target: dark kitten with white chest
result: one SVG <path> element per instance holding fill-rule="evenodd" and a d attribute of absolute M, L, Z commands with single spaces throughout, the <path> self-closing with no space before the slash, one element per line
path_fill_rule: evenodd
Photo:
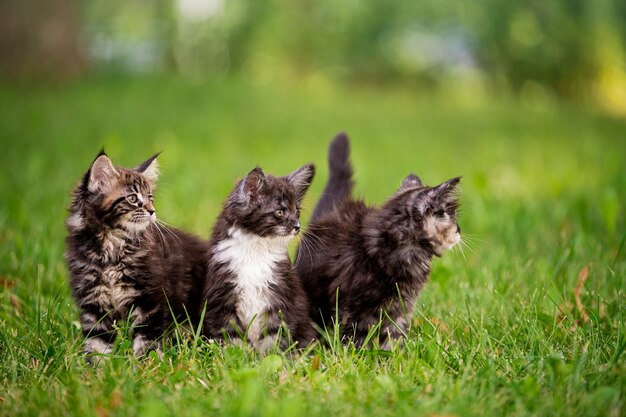
<path fill-rule="evenodd" d="M 329 147 L 330 176 L 322 197 L 315 208 L 311 222 L 300 245 L 296 266 L 311 303 L 311 314 L 320 327 L 329 326 L 337 316 L 342 328 L 344 342 L 351 337 L 357 347 L 362 345 L 371 329 L 382 319 L 379 343 L 384 347 L 389 347 L 390 343 L 406 334 L 418 295 L 428 278 L 432 258 L 441 255 L 460 241 L 460 229 L 456 222 L 458 205 L 457 188 L 460 178 L 455 178 L 435 187 L 424 186 L 416 175 L 411 174 L 405 178 L 399 190 L 381 207 L 369 207 L 363 202 L 352 197 L 352 169 L 349 162 L 349 143 L 346 135 L 340 134 Z"/>
<path fill-rule="evenodd" d="M 110 354 L 116 335 L 113 323 L 128 320 L 132 326 L 133 348 L 135 355 L 141 355 L 150 349 L 158 349 L 160 338 L 173 321 L 172 313 L 182 321 L 189 315 L 193 324 L 197 325 L 201 291 L 206 273 L 207 242 L 176 229 L 157 224 L 152 192 L 158 175 L 155 155 L 133 170 L 114 166 L 107 155 L 101 152 L 74 191 L 69 216 L 66 222 L 68 230 L 66 258 L 74 297 L 81 312 L 80 320 L 85 341 L 84 350 L 89 362 L 92 354 Z"/>
<path fill-rule="evenodd" d="M 306 296 L 288 254 L 288 243 L 300 230 L 300 205 L 314 175 L 314 165 L 305 165 L 285 177 L 266 175 L 259 167 L 253 170 L 237 184 L 227 199 L 214 227 L 211 242 L 211 254 L 205 290 L 206 310 L 204 325 L 204 335 L 209 338 L 221 340 L 224 336 L 232 341 L 237 341 L 245 335 L 249 344 L 262 353 L 275 346 L 285 349 L 288 345 L 287 334 L 301 346 L 308 344 L 315 335 L 309 319 L 309 309 Z"/>

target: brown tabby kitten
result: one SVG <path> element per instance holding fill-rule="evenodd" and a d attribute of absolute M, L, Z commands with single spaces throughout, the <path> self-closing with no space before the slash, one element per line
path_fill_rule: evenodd
<path fill-rule="evenodd" d="M 201 290 L 206 272 L 207 242 L 176 229 L 163 226 L 157 223 L 152 193 L 158 176 L 156 154 L 135 169 L 116 168 L 103 150 L 75 189 L 66 224 L 68 229 L 66 259 L 69 269 L 73 294 L 81 313 L 80 319 L 85 340 L 84 349 L 88 363 L 92 354 L 110 353 L 116 336 L 113 323 L 129 319 L 132 326 L 133 350 L 136 355 L 141 355 L 150 349 L 159 349 L 159 339 L 172 323 L 172 314 L 180 319 L 186 318 L 189 312 L 192 323 L 197 324 Z"/>
<path fill-rule="evenodd" d="M 311 314 L 319 326 L 329 325 L 337 316 L 342 327 L 344 342 L 351 337 L 356 346 L 362 346 L 371 328 L 382 319 L 379 343 L 386 348 L 395 340 L 406 334 L 417 297 L 429 275 L 431 259 L 460 242 L 460 229 L 456 222 L 458 203 L 457 188 L 460 178 L 455 178 L 435 187 L 423 186 L 418 177 L 412 174 L 405 178 L 400 189 L 380 208 L 368 207 L 364 202 L 351 197 L 352 171 L 349 161 L 349 141 L 343 133 L 332 142 L 329 151 L 330 177 L 300 246 L 296 266 L 311 303 Z"/>
<path fill-rule="evenodd" d="M 245 336 L 249 344 L 262 353 L 277 344 L 283 350 L 288 347 L 288 335 L 302 346 L 309 343 L 315 335 L 309 320 L 307 299 L 288 254 L 288 243 L 300 230 L 300 204 L 314 176 L 314 165 L 305 165 L 285 177 L 266 175 L 259 167 L 253 170 L 237 184 L 227 199 L 213 229 L 209 267 L 204 295 L 206 300 L 206 311 L 203 334 L 209 338 L 221 340 L 225 337 L 233 341 Z"/>

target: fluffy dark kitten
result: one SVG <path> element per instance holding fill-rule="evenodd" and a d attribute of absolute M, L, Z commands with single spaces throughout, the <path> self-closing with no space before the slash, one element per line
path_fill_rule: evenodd
<path fill-rule="evenodd" d="M 314 166 L 310 164 L 302 167 L 285 177 L 265 175 L 259 167 L 253 170 L 237 184 L 227 199 L 214 227 L 211 242 L 211 256 L 204 295 L 206 300 L 206 312 L 204 324 L 204 335 L 210 338 L 220 339 L 224 336 L 235 341 L 244 335 L 252 346 L 261 353 L 278 344 L 282 350 L 288 346 L 287 332 L 301 346 L 308 344 L 315 335 L 308 316 L 309 310 L 307 298 L 288 255 L 288 243 L 300 230 L 300 205 L 314 175 Z"/>
<path fill-rule="evenodd" d="M 428 278 L 431 259 L 460 242 L 460 229 L 456 222 L 457 209 L 459 205 L 456 189 L 460 179 L 455 178 L 435 187 L 423 186 L 418 177 L 412 174 L 405 178 L 399 190 L 380 208 L 369 207 L 362 201 L 352 198 L 352 171 L 349 161 L 349 141 L 342 133 L 332 143 L 329 150 L 330 177 L 323 195 L 314 211 L 312 221 L 303 237 L 296 264 L 298 272 L 310 300 L 312 316 L 320 326 L 330 325 L 337 316 L 342 326 L 344 341 L 351 337 L 357 347 L 363 344 L 370 329 L 383 318 L 379 343 L 385 347 L 406 333 L 418 294 Z"/>
<path fill-rule="evenodd" d="M 172 322 L 171 309 L 175 316 L 185 320 L 188 311 L 192 321 L 197 323 L 201 292 L 206 271 L 206 259 L 209 243 L 178 230 L 157 224 L 152 194 L 157 176 L 156 154 L 135 169 L 115 168 L 107 155 L 101 152 L 74 191 L 69 216 L 66 222 L 68 230 L 66 258 L 74 297 L 81 311 L 80 319 L 85 340 L 84 348 L 88 362 L 92 353 L 110 353 L 115 337 L 114 322 L 129 319 L 132 326 L 133 350 L 139 356 L 149 349 L 157 349 L 159 338 Z"/>

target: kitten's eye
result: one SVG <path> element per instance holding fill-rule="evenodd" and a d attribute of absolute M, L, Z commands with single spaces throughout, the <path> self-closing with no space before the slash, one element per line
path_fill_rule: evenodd
<path fill-rule="evenodd" d="M 136 204 L 138 200 L 138 198 L 136 194 L 131 194 L 127 196 L 127 198 L 128 202 L 132 204 Z"/>
<path fill-rule="evenodd" d="M 148 199 L 152 202 L 154 201 L 153 194 L 149 193 L 151 194 L 148 194 Z"/>
<path fill-rule="evenodd" d="M 274 213 L 276 217 L 281 218 L 283 217 L 285 213 L 284 214 L 284 210 L 280 209 L 277 210 L 276 209 Z"/>

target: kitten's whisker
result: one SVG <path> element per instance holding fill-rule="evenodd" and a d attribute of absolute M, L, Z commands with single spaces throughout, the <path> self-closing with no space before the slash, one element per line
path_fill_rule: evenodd
<path fill-rule="evenodd" d="M 468 261 L 466 255 L 464 251 L 464 249 L 463 245 L 462 240 L 460 240 L 458 245 L 457 245 L 454 247 L 459 249 L 458 250 L 461 254 L 466 264 L 468 263 Z"/>
<path fill-rule="evenodd" d="M 307 251 L 308 252 L 310 265 L 312 265 L 313 261 L 313 251 L 309 245 L 309 244 L 307 241 L 303 240 L 303 244 L 302 248 L 306 249 Z"/>
<path fill-rule="evenodd" d="M 160 225 L 161 228 L 167 232 L 173 233 L 171 229 L 175 227 L 159 219 L 156 219 L 156 223 Z M 178 238 L 178 236 L 175 237 Z"/>
<path fill-rule="evenodd" d="M 302 246 L 302 241 L 299 241 L 297 247 L 296 252 L 296 256 L 294 260 L 293 265 L 298 265 L 299 261 L 301 258 L 301 249 L 303 245 Z"/>
<path fill-rule="evenodd" d="M 458 245 L 460 249 L 461 250 L 462 250 L 464 254 L 466 248 L 469 253 L 469 254 L 474 255 L 475 252 L 474 252 L 473 248 L 470 247 L 467 242 L 465 242 L 462 238 Z"/>
<path fill-rule="evenodd" d="M 294 261 L 294 265 L 296 265 L 297 266 L 300 262 L 302 258 L 304 251 L 306 248 L 306 244 L 304 240 L 302 239 L 301 239 L 298 245 L 296 256 L 296 258 Z"/>
<path fill-rule="evenodd" d="M 159 238 L 161 243 L 161 246 L 163 250 L 169 251 L 169 245 L 162 232 L 158 224 L 155 224 L 155 228 L 158 233 Z"/>
<path fill-rule="evenodd" d="M 326 242 L 320 237 L 316 235 L 311 233 L 307 233 L 303 238 L 303 241 L 306 241 L 306 239 L 310 239 L 309 243 L 317 245 L 317 247 L 323 250 L 325 254 L 328 254 L 328 250 L 329 248 L 327 242 Z M 315 247 L 312 248 L 315 249 Z"/>
<path fill-rule="evenodd" d="M 480 238 L 476 235 L 474 235 L 463 232 L 462 234 L 464 239 L 465 239 L 471 242 L 476 242 L 483 243 L 488 242 L 484 239 Z"/>
<path fill-rule="evenodd" d="M 475 252 L 473 245 L 473 242 L 468 242 L 463 239 L 461 239 L 461 243 L 465 249 L 466 249 L 472 254 L 476 253 Z"/>
<path fill-rule="evenodd" d="M 469 253 L 473 255 L 476 254 L 476 250 L 468 243 L 467 242 L 463 242 L 463 246 Z"/>
<path fill-rule="evenodd" d="M 272 230 L 273 226 L 267 226 L 266 228 L 262 230 L 259 234 L 259 236 L 264 237 Z"/>
<path fill-rule="evenodd" d="M 319 237 L 306 233 L 303 237 L 301 241 L 302 245 L 301 247 L 308 252 L 309 260 L 312 264 L 313 258 L 313 252 L 318 252 L 317 248 L 327 254 L 327 248 L 324 244 Z"/>
<path fill-rule="evenodd" d="M 165 226 L 172 228 L 176 227 L 162 219 L 157 217 L 155 220 L 162 225 Z"/>
<path fill-rule="evenodd" d="M 169 236 L 180 244 L 182 244 L 182 243 L 179 237 L 167 227 L 164 227 L 164 226 L 159 229 L 162 231 L 164 231 L 169 234 Z"/>
<path fill-rule="evenodd" d="M 330 226 L 325 226 L 315 225 L 314 228 L 314 230 L 331 230 L 335 228 Z"/>
<path fill-rule="evenodd" d="M 180 238 L 171 230 L 170 229 L 171 226 L 159 219 L 156 219 L 157 224 L 159 224 L 159 228 L 169 234 L 169 236 L 180 244 L 182 244 L 182 242 Z"/>
<path fill-rule="evenodd" d="M 318 236 L 316 236 L 315 240 L 319 246 L 321 246 L 323 249 L 325 254 L 328 254 L 330 249 L 331 245 L 320 237 Z"/>

